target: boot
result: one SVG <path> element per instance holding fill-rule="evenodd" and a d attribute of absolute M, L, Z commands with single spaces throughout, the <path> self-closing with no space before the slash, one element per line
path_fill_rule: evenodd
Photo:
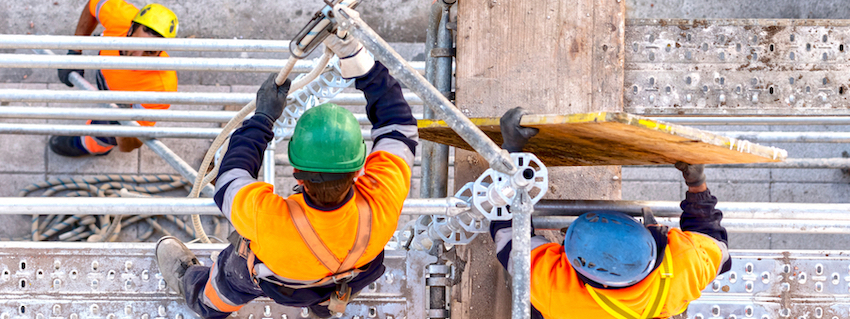
<path fill-rule="evenodd" d="M 79 136 L 51 136 L 49 140 L 49 146 L 51 151 L 58 155 L 69 157 L 79 157 L 91 154 L 84 149 Z"/>
<path fill-rule="evenodd" d="M 178 292 L 180 296 L 185 298 L 185 292 L 183 282 L 183 278 L 187 269 L 191 266 L 200 265 L 200 263 L 194 254 L 178 239 L 172 236 L 165 236 L 158 241 L 156 247 L 155 252 L 159 269 L 168 286 Z"/>

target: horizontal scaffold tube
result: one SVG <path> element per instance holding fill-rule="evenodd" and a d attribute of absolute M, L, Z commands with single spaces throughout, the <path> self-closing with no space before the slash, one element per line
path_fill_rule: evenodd
<path fill-rule="evenodd" d="M 741 219 L 812 220 L 840 220 L 850 222 L 850 204 L 779 203 L 771 202 L 725 202 L 721 199 L 715 207 L 724 212 L 724 218 Z M 650 208 L 656 217 L 673 218 L 679 217 L 682 212 L 678 201 L 618 201 L 596 200 L 542 200 L 535 205 L 534 216 L 577 216 L 585 212 L 597 210 L 614 210 L 626 212 L 634 216 L 640 216 L 642 207 Z"/>
<path fill-rule="evenodd" d="M 850 125 L 850 117 L 846 116 L 714 116 L 710 117 L 696 116 L 672 116 L 668 117 L 650 117 L 653 119 L 673 124 L 688 125 Z"/>
<path fill-rule="evenodd" d="M 131 137 L 146 138 L 183 138 L 214 139 L 222 130 L 218 128 L 200 128 L 178 127 L 142 127 L 111 125 L 66 125 L 44 124 L 34 124 L 0 123 L 0 134 L 35 135 L 53 135 L 76 136 L 88 135 L 93 136 Z M 364 139 L 371 140 L 371 135 L 370 130 L 362 128 L 361 133 Z"/>
<path fill-rule="evenodd" d="M 850 158 L 789 158 L 781 162 L 767 163 L 731 164 L 706 165 L 707 167 L 718 168 L 747 168 L 751 169 L 756 168 L 798 169 L 841 169 L 850 168 Z"/>
<path fill-rule="evenodd" d="M 732 164 L 706 164 L 706 167 L 715 168 L 736 168 L 759 169 L 841 169 L 850 168 L 850 158 L 788 158 L 781 162 L 754 163 Z M 662 166 L 660 165 L 636 165 L 635 167 L 649 168 Z"/>
<path fill-rule="evenodd" d="M 850 143 L 850 132 L 748 132 L 716 131 L 712 133 L 755 143 Z"/>
<path fill-rule="evenodd" d="M 52 90 L 0 89 L 0 102 L 36 102 L 85 103 L 108 103 L 131 104 L 137 103 L 162 104 L 207 105 L 240 105 L 249 103 L 255 97 L 257 93 L 222 93 L 200 92 L 154 92 L 132 91 L 86 91 Z M 341 93 L 327 101 L 340 105 L 365 105 L 366 101 L 363 93 Z M 417 95 L 408 92 L 403 94 L 408 103 L 412 105 L 422 105 L 422 100 Z"/>
<path fill-rule="evenodd" d="M 288 160 L 288 155 L 284 154 L 278 154 L 274 156 L 275 161 L 275 165 L 286 165 L 286 166 L 290 165 L 289 158 Z M 421 164 L 421 157 L 417 155 L 414 159 L 414 165 L 416 166 L 420 166 Z M 454 157 L 450 157 L 449 160 L 448 165 L 451 167 L 455 166 L 454 165 Z"/>
<path fill-rule="evenodd" d="M 720 202 L 717 207 L 725 212 L 723 223 L 731 232 L 768 233 L 850 233 L 850 204 L 817 204 L 746 202 Z M 0 215 L 37 214 L 82 214 L 101 215 L 110 214 L 133 215 L 213 215 L 221 214 L 212 199 L 163 198 L 45 198 L 14 197 L 0 199 Z M 678 218 L 681 213 L 677 202 L 667 201 L 596 201 L 544 200 L 535 205 L 533 220 L 536 229 L 559 229 L 565 227 L 580 213 L 595 210 L 619 210 L 638 215 L 641 207 L 650 207 L 662 223 L 678 227 Z M 432 199 L 407 199 L 401 214 L 410 215 L 456 215 L 467 209 L 467 204 L 459 199 L 451 197 Z"/>
<path fill-rule="evenodd" d="M 822 234 L 850 234 L 850 221 L 812 220 L 813 219 L 799 220 L 746 219 L 740 219 L 724 218 L 721 223 L 730 233 L 799 233 Z M 558 230 L 567 227 L 576 217 L 541 216 L 532 218 L 533 226 L 539 230 Z M 679 227 L 679 218 L 657 218 L 659 223 L 672 227 Z"/>
<path fill-rule="evenodd" d="M 0 123 L 0 134 L 25 134 L 48 135 L 87 135 L 159 138 L 215 138 L 221 130 L 216 128 L 191 128 L 169 127 L 125 127 L 109 125 L 68 125 Z M 850 133 L 836 132 L 764 132 L 764 134 L 779 134 L 790 137 L 796 136 L 798 138 L 780 142 L 796 143 L 850 143 Z M 719 134 L 746 140 L 747 136 L 738 138 L 737 134 L 742 134 L 746 132 L 715 132 Z M 365 139 L 371 139 L 370 130 L 360 130 Z M 360 115 L 359 121 L 363 124 L 369 123 L 364 115 Z M 771 140 L 754 140 L 752 142 L 779 142 Z M 831 139 L 830 134 L 839 135 Z M 750 133 L 754 135 L 763 133 Z M 820 136 L 815 139 L 814 135 Z M 769 139 L 767 136 L 762 139 Z"/>
<path fill-rule="evenodd" d="M 77 50 L 134 50 L 157 51 L 201 51 L 224 52 L 289 52 L 289 45 L 290 41 L 239 39 L 158 38 L 122 37 L 65 36 L 41 35 L 0 35 L 0 49 L 54 49 Z"/>
<path fill-rule="evenodd" d="M 211 198 L 133 198 L 127 197 L 119 198 L 87 197 L 70 198 L 48 197 L 7 197 L 0 199 L 0 215 L 17 215 L 21 214 L 30 215 L 35 214 L 48 215 L 52 214 L 63 215 L 85 214 L 90 215 L 140 215 L 144 216 L 159 215 L 217 215 L 222 213 Z M 406 200 L 402 209 L 402 215 L 442 215 L 453 216 L 462 212 L 468 208 L 467 203 L 454 197 L 447 198 L 423 199 L 410 199 Z"/>
<path fill-rule="evenodd" d="M 148 109 L 110 109 L 106 110 L 102 108 L 64 108 L 42 107 L 0 107 L 0 118 L 21 119 L 32 119 L 93 120 L 125 121 L 188 122 L 219 123 L 227 123 L 237 112 L 231 111 L 192 111 Z M 366 114 L 356 113 L 354 115 L 362 126 L 371 124 Z M 420 114 L 414 117 L 421 118 Z"/>
<path fill-rule="evenodd" d="M 88 55 L 84 56 L 68 55 L 35 55 L 13 54 L 0 54 L 0 68 L 36 68 L 59 69 L 111 69 L 134 70 L 162 70 L 195 71 L 246 72 L 265 72 L 269 73 L 276 72 L 283 68 L 288 61 L 284 59 L 234 59 L 222 58 L 142 57 L 110 56 L 98 56 Z M 313 68 L 313 62 L 308 60 L 300 60 L 296 64 L 291 73 L 309 73 Z M 419 72 L 424 72 L 424 62 L 409 62 Z"/>

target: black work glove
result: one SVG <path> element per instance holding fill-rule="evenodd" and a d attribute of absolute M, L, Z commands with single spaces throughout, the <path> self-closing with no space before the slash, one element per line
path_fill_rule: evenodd
<path fill-rule="evenodd" d="M 291 82 L 288 78 L 282 85 L 278 86 L 275 82 L 275 79 L 278 73 L 272 73 L 269 77 L 261 86 L 257 93 L 256 100 L 256 114 L 263 114 L 275 121 L 280 117 L 286 104 L 286 99 L 290 88 Z"/>
<path fill-rule="evenodd" d="M 80 76 L 84 76 L 84 70 L 80 69 L 58 69 L 58 76 L 61 82 L 65 84 L 70 87 L 75 86 L 71 82 L 69 78 L 71 72 L 77 72 Z M 67 55 L 82 55 L 82 51 L 77 51 L 69 50 Z"/>
<path fill-rule="evenodd" d="M 706 181 L 706 177 L 704 173 L 704 165 L 702 164 L 693 165 L 683 162 L 679 161 L 674 165 L 678 170 L 682 171 L 683 176 L 685 180 L 686 185 L 690 187 L 702 185 Z"/>
<path fill-rule="evenodd" d="M 500 119 L 500 127 L 503 140 L 502 148 L 512 153 L 515 152 L 521 152 L 523 148 L 530 138 L 537 134 L 539 130 L 537 128 L 525 127 L 520 126 L 520 122 L 523 115 L 531 114 L 530 112 L 520 107 L 516 107 L 506 112 Z"/>

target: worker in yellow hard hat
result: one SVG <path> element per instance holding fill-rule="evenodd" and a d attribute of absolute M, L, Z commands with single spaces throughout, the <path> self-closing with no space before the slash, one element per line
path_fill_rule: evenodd
<path fill-rule="evenodd" d="M 122 37 L 141 37 L 146 38 L 155 37 L 174 38 L 177 34 L 179 25 L 177 17 L 171 10 L 160 4 L 149 4 L 139 9 L 123 0 L 90 0 L 81 13 L 75 32 L 76 36 L 90 36 L 99 23 L 104 27 L 103 36 Z M 123 70 L 98 70 L 96 76 L 98 88 L 102 90 L 172 92 L 177 91 L 177 77 L 175 71 Z M 139 139 L 131 137 L 53 136 L 49 141 L 50 150 L 59 155 L 73 157 L 88 155 L 106 155 L 117 145 L 122 152 L 129 152 L 143 145 Z M 101 50 L 99 56 L 136 56 L 169 57 L 165 51 L 135 51 Z M 84 75 L 84 70 L 60 69 L 58 73 L 60 80 L 68 86 L 74 86 L 69 77 L 73 71 Z M 166 109 L 171 106 L 167 104 L 135 104 L 131 105 L 121 105 L 129 108 Z M 88 124 L 117 124 L 116 122 L 102 121 L 89 121 Z M 69 50 L 67 55 L 82 55 L 82 50 Z M 139 121 L 141 126 L 153 126 L 155 122 Z"/>

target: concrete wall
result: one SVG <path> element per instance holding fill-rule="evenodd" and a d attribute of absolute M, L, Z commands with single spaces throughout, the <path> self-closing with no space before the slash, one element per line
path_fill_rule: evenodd
<path fill-rule="evenodd" d="M 275 0 L 199 0 L 189 1 L 167 0 L 126 0 L 138 7 L 154 2 L 163 4 L 173 10 L 177 15 L 180 22 L 179 37 L 210 38 L 289 39 L 296 34 L 323 5 L 323 1 Z M 81 11 L 89 0 L 21 1 L 1 0 L 0 5 L 0 34 L 11 34 L 73 35 Z M 424 42 L 428 11 L 431 1 L 400 0 L 381 0 L 379 1 L 363 1 L 359 8 L 363 18 L 390 42 Z"/>
<path fill-rule="evenodd" d="M 694 0 L 626 0 L 627 19 L 642 18 L 682 18 L 686 19 L 703 18 L 758 19 L 845 19 L 850 18 L 850 8 L 846 1 L 836 0 L 756 0 L 752 1 L 742 0 L 716 0 L 712 1 Z"/>

